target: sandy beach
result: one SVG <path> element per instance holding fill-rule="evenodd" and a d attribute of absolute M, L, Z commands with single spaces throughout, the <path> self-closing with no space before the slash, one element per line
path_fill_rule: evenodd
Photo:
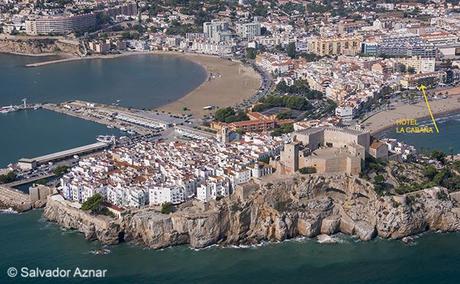
<path fill-rule="evenodd" d="M 173 54 L 176 56 L 180 56 L 193 61 L 203 66 L 208 71 L 208 80 L 204 82 L 197 88 L 185 96 L 176 101 L 159 108 L 161 110 L 174 113 L 190 113 L 195 117 L 199 118 L 214 111 L 204 110 L 203 107 L 209 106 L 222 107 L 231 106 L 253 96 L 260 86 L 261 82 L 260 75 L 250 67 L 245 66 L 238 62 L 227 60 L 212 56 L 189 54 Z M 183 111 L 184 107 L 189 110 L 185 112 Z M 165 55 L 170 53 L 161 53 Z"/>
<path fill-rule="evenodd" d="M 394 109 L 378 113 L 372 116 L 363 122 L 362 125 L 365 129 L 370 131 L 372 134 L 376 134 L 391 127 L 395 126 L 395 121 L 399 119 L 420 119 L 429 117 L 429 112 L 424 101 L 414 104 L 399 104 Z M 431 108 L 435 118 L 444 115 L 460 111 L 460 88 L 436 90 L 436 92 L 444 92 L 448 91 L 449 93 L 448 97 L 444 99 L 429 101 Z"/>

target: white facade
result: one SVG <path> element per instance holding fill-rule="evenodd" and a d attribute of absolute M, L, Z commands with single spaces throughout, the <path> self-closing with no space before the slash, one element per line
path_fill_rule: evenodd
<path fill-rule="evenodd" d="M 237 24 L 237 32 L 240 37 L 246 39 L 251 40 L 255 38 L 253 37 L 260 36 L 261 34 L 261 24 L 257 22 L 256 22 L 251 23 Z"/>
<path fill-rule="evenodd" d="M 149 194 L 149 205 L 158 205 L 169 202 L 167 203 L 178 204 L 184 202 L 186 199 L 185 189 L 183 187 L 175 186 L 161 187 L 163 186 L 156 186 L 151 188 Z"/>

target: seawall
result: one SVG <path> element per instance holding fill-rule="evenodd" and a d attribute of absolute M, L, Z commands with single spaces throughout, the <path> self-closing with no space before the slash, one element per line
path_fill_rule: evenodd
<path fill-rule="evenodd" d="M 18 212 L 22 212 L 30 210 L 34 207 L 28 195 L 18 190 L 2 186 L 0 186 L 0 209 L 6 209 L 11 208 Z"/>

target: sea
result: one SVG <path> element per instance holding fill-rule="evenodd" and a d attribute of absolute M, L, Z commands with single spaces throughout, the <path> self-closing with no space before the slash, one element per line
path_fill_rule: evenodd
<path fill-rule="evenodd" d="M 0 54 L 0 106 L 22 104 L 21 99 L 26 98 L 29 103 L 62 102 L 77 99 L 109 104 L 117 104 L 128 107 L 145 108 L 153 108 L 164 105 L 182 97 L 205 81 L 207 76 L 206 71 L 202 66 L 182 58 L 164 55 L 141 55 L 121 57 L 110 59 L 100 59 L 82 60 L 30 68 L 24 67 L 27 64 L 56 59 L 52 57 L 34 57 Z M 30 158 L 95 142 L 96 135 L 116 135 L 119 131 L 108 129 L 103 125 L 45 110 L 30 110 L 4 114 L 0 114 L 0 169 L 22 158 Z"/>
<path fill-rule="evenodd" d="M 299 239 L 246 247 L 213 247 L 197 250 L 182 246 L 158 250 L 147 249 L 128 243 L 106 247 L 96 241 L 87 241 L 79 232 L 61 229 L 58 225 L 48 222 L 42 218 L 42 210 L 33 210 L 22 214 L 5 211 L 0 212 L 0 283 L 233 283 L 392 283 L 397 284 L 418 283 L 460 283 L 460 233 L 428 233 L 418 236 L 413 244 L 407 245 L 400 241 L 379 239 L 363 242 L 349 236 L 337 235 L 333 244 L 320 243 L 314 239 Z M 87 143 L 95 134 L 104 134 L 107 129 L 92 123 L 45 111 L 31 111 L 0 116 L 0 157 L 8 155 L 0 164 L 15 159 L 19 156 L 30 156 L 48 149 L 47 145 L 54 149 L 73 145 L 72 142 Z M 76 85 L 85 89 L 86 80 L 100 76 L 116 85 L 116 79 L 106 74 L 124 72 L 116 69 L 132 70 L 120 78 L 128 81 L 131 75 L 135 76 L 142 70 L 153 68 L 144 66 L 143 59 L 147 62 L 162 62 L 167 65 L 176 63 L 165 58 L 157 59 L 153 56 L 121 58 L 120 65 L 112 60 L 92 62 L 75 62 L 62 64 L 61 69 L 74 74 L 73 68 L 84 69 L 77 78 L 87 78 Z M 459 153 L 460 123 L 456 115 L 439 121 L 440 134 L 429 136 L 401 136 L 397 137 L 417 146 L 429 147 Z M 126 103 L 133 96 L 140 96 L 132 101 L 143 100 L 146 106 L 155 106 L 146 96 L 156 97 L 156 92 L 147 87 L 154 83 L 137 80 L 134 89 L 124 94 L 99 94 L 100 98 L 108 96 L 107 103 L 118 99 Z M 32 270 L 70 271 L 70 278 L 30 278 Z M 89 99 L 82 90 L 80 98 L 78 92 L 58 94 L 51 88 L 42 93 L 50 101 L 59 101 L 59 97 Z M 23 57 L 0 55 L 0 71 L 3 67 L 3 60 L 7 60 L 14 70 L 20 70 L 24 60 L 37 60 Z M 106 270 L 104 278 L 84 278 L 72 277 L 77 270 Z M 6 80 L 0 72 L 0 104 L 8 103 L 3 87 L 9 85 L 11 79 Z M 51 65 L 41 69 L 16 72 L 40 72 L 41 76 L 52 79 L 44 70 L 58 68 Z M 14 87 L 9 86 L 10 94 L 16 93 L 13 103 L 25 96 L 14 91 Z M 100 84 L 109 92 L 118 92 L 109 84 Z M 177 74 L 184 71 L 171 67 L 163 67 Z M 43 102 L 36 92 L 33 98 L 38 102 Z M 395 137 L 396 133 L 386 132 L 386 137 Z M 59 142 L 55 142 L 54 137 L 63 137 Z M 182 78 L 167 74 L 162 74 L 167 77 Z M 54 84 L 59 85 L 62 80 L 56 80 Z M 91 85 L 100 85 L 95 82 L 87 82 Z M 99 73 L 93 70 L 105 70 Z M 55 89 L 67 89 L 61 86 Z M 103 66 L 109 64 L 110 68 Z"/>
<path fill-rule="evenodd" d="M 394 127 L 380 134 L 382 137 L 395 138 L 403 142 L 415 146 L 419 152 L 430 152 L 434 150 L 441 150 L 448 154 L 455 154 L 460 153 L 460 114 L 458 113 L 451 114 L 439 117 L 434 117 L 439 129 L 439 133 L 426 134 L 422 133 L 418 134 L 402 133 L 397 133 Z M 432 119 L 424 119 L 417 123 L 420 127 L 426 125 L 435 128 L 431 120 Z"/>

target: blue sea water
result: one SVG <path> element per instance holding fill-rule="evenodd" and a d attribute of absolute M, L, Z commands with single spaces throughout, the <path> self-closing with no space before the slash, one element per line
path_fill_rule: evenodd
<path fill-rule="evenodd" d="M 30 103 L 57 102 L 79 99 L 110 104 L 119 100 L 121 105 L 142 108 L 149 108 L 163 105 L 182 97 L 202 83 L 206 78 L 206 71 L 199 65 L 179 57 L 156 55 L 140 55 L 123 57 L 112 59 L 101 59 L 83 60 L 32 68 L 25 67 L 26 64 L 54 59 L 0 54 L 0 105 L 21 104 L 22 98 L 27 98 Z M 95 142 L 96 135 L 114 134 L 118 131 L 108 129 L 102 125 L 52 112 L 42 110 L 0 114 L 0 169 L 22 157 L 29 158 Z"/>
<path fill-rule="evenodd" d="M 122 57 L 111 59 L 100 59 L 82 60 L 31 68 L 25 68 L 26 64 L 50 59 L 0 54 L 0 105 L 20 104 L 22 98 L 27 98 L 31 103 L 60 102 L 77 99 L 109 104 L 113 103 L 120 99 L 120 105 L 141 108 L 148 108 L 160 106 L 176 100 L 197 87 L 206 79 L 206 72 L 204 68 L 194 62 L 178 57 L 163 55 L 139 55 Z"/>
<path fill-rule="evenodd" d="M 451 153 L 455 154 L 460 153 L 460 114 L 453 114 L 442 117 L 437 117 L 436 119 L 439 129 L 439 133 L 424 134 L 396 133 L 396 130 L 392 128 L 381 134 L 385 137 L 395 138 L 408 144 L 416 146 L 418 151 L 424 151 L 428 152 L 434 150 L 441 150 L 447 153 Z M 418 125 L 426 125 L 433 126 L 431 120 L 421 120 Z"/>
<path fill-rule="evenodd" d="M 331 283 L 335 284 L 362 283 L 420 284 L 429 283 L 458 283 L 460 275 L 460 233 L 442 234 L 430 233 L 417 238 L 415 245 L 409 246 L 400 241 L 382 240 L 378 239 L 368 242 L 361 242 L 349 237 L 340 237 L 341 243 L 333 244 L 320 244 L 313 240 L 295 240 L 258 247 L 238 248 L 227 248 L 213 247 L 201 250 L 193 250 L 185 246 L 158 250 L 145 249 L 129 244 L 125 244 L 109 247 L 111 252 L 106 255 L 95 255 L 90 252 L 102 247 L 99 243 L 86 241 L 79 232 L 61 230 L 57 225 L 41 220 L 41 209 L 22 214 L 0 214 L 0 253 L 0 283 L 194 283 Z M 106 278 L 100 279 L 36 279 L 10 278 L 5 274 L 9 267 L 21 268 L 62 269 L 107 269 Z"/>

